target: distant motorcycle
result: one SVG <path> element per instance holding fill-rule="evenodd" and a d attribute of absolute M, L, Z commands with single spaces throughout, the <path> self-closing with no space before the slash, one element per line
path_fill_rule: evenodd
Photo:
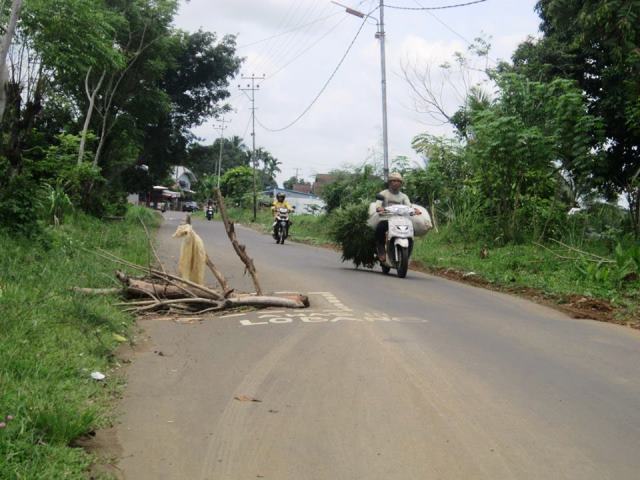
<path fill-rule="evenodd" d="M 276 214 L 275 221 L 273 227 L 273 236 L 277 244 L 284 244 L 285 239 L 288 237 L 289 225 L 290 225 L 289 216 L 289 208 L 282 207 L 277 209 Z"/>
<path fill-rule="evenodd" d="M 214 211 L 213 206 L 209 205 L 206 209 L 206 217 L 208 221 L 211 221 L 214 215 Z"/>
<path fill-rule="evenodd" d="M 396 269 L 399 278 L 405 278 L 408 272 L 409 260 L 412 252 L 414 239 L 414 228 L 410 217 L 415 214 L 414 208 L 404 205 L 393 205 L 385 207 L 383 212 L 380 213 L 380 217 L 388 220 L 388 230 L 385 244 L 386 254 L 386 262 L 380 262 L 383 273 L 388 274 L 392 267 Z"/>

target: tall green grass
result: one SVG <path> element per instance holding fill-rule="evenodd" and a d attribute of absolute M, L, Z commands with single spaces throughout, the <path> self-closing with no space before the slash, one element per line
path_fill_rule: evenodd
<path fill-rule="evenodd" d="M 0 479 L 86 479 L 86 469 L 92 458 L 82 450 L 70 447 L 72 440 L 108 422 L 108 403 L 118 389 L 119 381 L 112 371 L 114 361 L 113 352 L 119 342 L 114 334 L 127 337 L 133 319 L 113 306 L 115 297 L 90 297 L 74 293 L 72 287 L 112 287 L 115 266 L 86 251 L 100 247 L 132 261 L 145 264 L 148 260 L 147 240 L 137 217 L 142 216 L 149 227 L 158 221 L 152 212 L 138 208 L 129 210 L 123 222 L 105 223 L 83 215 L 76 215 L 59 228 L 46 230 L 43 236 L 30 241 L 0 233 L 0 417 L 6 426 L 0 429 Z M 94 371 L 104 372 L 108 377 L 102 382 L 94 381 L 89 375 Z"/>

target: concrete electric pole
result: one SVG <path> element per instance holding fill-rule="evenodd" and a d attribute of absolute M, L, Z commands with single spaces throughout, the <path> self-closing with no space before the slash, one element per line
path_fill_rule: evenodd
<path fill-rule="evenodd" d="M 242 76 L 241 80 L 251 80 L 251 83 L 246 85 L 246 87 L 242 87 L 242 85 L 238 85 L 239 89 L 245 92 L 250 91 L 252 95 L 248 96 L 251 102 L 252 122 L 252 151 L 251 160 L 253 171 L 253 221 L 255 221 L 257 216 L 257 202 L 256 179 L 256 168 L 255 147 L 256 143 L 255 138 L 255 91 L 260 89 L 260 85 L 255 83 L 256 81 L 265 79 L 265 75 L 259 76 L 252 75 L 250 76 Z"/>
<path fill-rule="evenodd" d="M 219 141 L 220 142 L 219 157 L 216 170 L 217 176 L 217 188 L 220 189 L 220 184 L 221 166 L 223 146 L 223 133 L 226 128 L 229 128 L 224 124 L 230 122 L 229 120 L 225 120 L 223 116 L 222 118 L 218 120 L 221 123 L 213 128 L 220 130 L 220 134 Z"/>
<path fill-rule="evenodd" d="M 346 6 L 334 1 L 331 2 L 342 7 L 343 7 L 347 13 L 362 18 L 371 18 L 376 21 L 377 31 L 375 36 L 380 42 L 381 76 L 382 98 L 382 112 L 383 134 L 383 168 L 384 182 L 388 181 L 389 168 L 388 147 L 387 106 L 387 92 L 386 69 L 385 44 L 384 17 L 384 0 L 380 0 L 379 5 L 380 14 L 378 19 L 372 16 Z"/>

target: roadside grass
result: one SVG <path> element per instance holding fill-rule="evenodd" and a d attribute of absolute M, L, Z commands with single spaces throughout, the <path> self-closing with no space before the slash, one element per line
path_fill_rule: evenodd
<path fill-rule="evenodd" d="M 640 326 L 640 280 L 638 275 L 630 275 L 626 280 L 616 273 L 615 265 L 609 268 L 587 260 L 576 254 L 569 254 L 557 245 L 546 245 L 547 249 L 534 244 L 510 245 L 488 248 L 485 255 L 480 255 L 485 246 L 482 242 L 452 241 L 445 225 L 438 233 L 433 231 L 416 241 L 413 256 L 415 264 L 432 273 L 470 281 L 479 280 L 478 284 L 489 283 L 492 288 L 514 292 L 527 293 L 534 297 L 541 296 L 551 303 L 562 304 L 576 301 L 577 297 L 606 301 L 615 311 L 613 315 L 615 321 Z M 334 244 L 330 232 L 333 215 L 294 215 L 290 240 L 319 245 Z M 271 215 L 267 209 L 259 211 L 256 223 L 252 222 L 252 211 L 244 209 L 230 209 L 229 214 L 234 221 L 245 224 L 264 232 L 270 231 Z M 592 254 L 611 257 L 611 247 L 599 242 L 587 242 L 581 238 L 578 248 Z M 446 275 L 451 271 L 458 275 Z M 562 256 L 572 257 L 563 260 Z"/>
<path fill-rule="evenodd" d="M 92 457 L 81 449 L 72 447 L 73 440 L 109 423 L 110 402 L 122 386 L 117 376 L 112 374 L 115 360 L 112 354 L 123 337 L 127 338 L 133 319 L 114 306 L 114 297 L 91 297 L 73 293 L 72 287 L 113 287 L 114 265 L 83 249 L 102 248 L 131 261 L 144 264 L 150 260 L 147 240 L 138 219 L 139 214 L 150 229 L 157 223 L 157 218 L 150 210 L 131 208 L 123 221 L 107 223 L 79 214 L 58 228 L 48 230 L 38 239 L 29 241 L 0 234 L 0 419 L 5 425 L 0 431 L 0 479 L 85 479 Z M 106 380 L 99 382 L 89 376 L 94 370 L 107 374 Z"/>
<path fill-rule="evenodd" d="M 515 290 L 519 288 L 534 289 L 550 297 L 554 297 L 557 303 L 562 303 L 572 296 L 579 296 L 605 300 L 619 310 L 620 320 L 640 320 L 640 281 L 631 275 L 629 281 L 612 275 L 607 278 L 600 278 L 589 270 L 580 259 L 563 259 L 558 256 L 570 256 L 563 252 L 552 252 L 534 244 L 510 245 L 486 249 L 481 256 L 481 251 L 486 248 L 482 243 L 452 243 L 447 240 L 445 232 L 436 233 L 432 232 L 417 242 L 413 257 L 429 270 L 453 269 L 463 272 L 467 275 L 474 274 L 497 286 Z M 581 245 L 586 251 L 604 253 L 599 245 Z"/>

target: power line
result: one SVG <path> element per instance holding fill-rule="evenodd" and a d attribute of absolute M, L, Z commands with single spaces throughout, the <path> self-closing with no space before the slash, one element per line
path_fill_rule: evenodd
<path fill-rule="evenodd" d="M 272 129 L 264 125 L 256 118 L 257 123 L 264 129 L 271 132 L 279 132 L 288 129 L 300 120 L 312 107 L 324 92 L 333 78 L 335 76 L 349 53 L 367 21 L 368 17 L 365 17 L 351 42 L 336 67 L 327 80 L 319 92 L 309 105 L 304 109 L 302 113 L 291 122 L 285 126 L 277 129 Z"/>
<path fill-rule="evenodd" d="M 285 53 L 289 50 L 291 45 L 296 38 L 301 34 L 299 30 L 290 36 L 280 39 L 275 42 L 269 44 L 262 59 L 259 59 L 255 69 L 264 71 L 264 67 L 271 61 L 283 57 Z M 283 28 L 288 28 L 292 25 L 299 24 L 304 24 L 309 16 L 315 11 L 318 4 L 316 0 L 313 4 L 301 9 L 301 5 L 305 2 L 294 2 L 295 6 L 290 17 L 286 21 Z M 327 5 L 323 12 L 327 10 Z M 308 25 L 306 28 L 310 28 Z"/>
<path fill-rule="evenodd" d="M 252 117 L 250 115 L 249 117 L 247 123 L 242 136 L 241 138 L 244 140 L 248 131 L 249 127 L 251 124 Z"/>
<path fill-rule="evenodd" d="M 296 49 L 301 45 L 305 45 L 310 42 L 307 37 L 312 27 L 308 26 L 304 29 L 298 31 L 290 36 L 289 40 L 284 43 L 281 50 L 277 52 L 279 57 L 285 61 L 291 54 L 295 55 Z M 317 7 L 324 3 L 324 0 L 321 0 L 322 3 L 314 3 L 311 8 L 307 9 L 303 16 L 298 21 L 304 21 L 309 17 L 315 15 Z M 319 13 L 323 13 L 330 7 L 326 5 Z"/>
<path fill-rule="evenodd" d="M 267 80 L 272 78 L 283 70 L 314 47 L 330 34 L 348 18 L 345 16 L 336 24 L 332 27 L 320 37 L 313 43 L 305 47 L 286 63 L 279 68 L 274 72 L 266 77 Z"/>
<path fill-rule="evenodd" d="M 438 10 L 449 9 L 467 6 L 486 2 L 488 0 L 475 0 L 470 2 L 443 6 L 435 7 L 405 7 L 401 6 L 385 5 L 386 8 L 401 10 L 421 11 Z"/>
<path fill-rule="evenodd" d="M 282 32 L 269 37 L 246 44 L 237 47 L 237 49 L 240 49 L 255 45 L 293 32 L 304 28 L 328 19 L 337 15 L 342 12 L 337 12 L 323 17 L 322 17 L 305 24 L 298 26 L 287 31 Z"/>
<path fill-rule="evenodd" d="M 310 22 L 302 24 L 287 31 L 279 33 L 268 39 L 283 36 L 281 35 L 302 30 L 286 39 L 280 40 L 279 45 L 271 44 L 267 45 L 264 50 L 264 54 L 260 54 L 255 65 L 252 70 L 256 71 L 263 70 L 269 63 L 273 64 L 273 72 L 265 76 L 271 78 L 287 67 L 314 47 L 339 27 L 346 18 L 343 18 L 315 39 L 306 39 L 298 41 L 298 35 L 305 37 L 305 34 L 310 31 L 310 26 L 342 13 L 337 12 L 330 15 L 321 17 Z M 316 8 L 317 4 L 305 12 L 304 17 L 308 17 Z M 368 0 L 359 0 L 358 6 L 366 2 Z M 330 7 L 327 5 L 320 13 L 323 13 Z"/>
<path fill-rule="evenodd" d="M 448 30 L 455 35 L 462 39 L 469 47 L 473 47 L 474 43 L 469 40 L 464 36 L 458 32 L 432 12 L 427 10 L 427 14 L 433 18 Z M 486 57 L 495 64 L 499 63 L 493 58 L 487 52 Z M 414 0 L 414 3 L 424 8 L 422 4 L 418 0 Z"/>

